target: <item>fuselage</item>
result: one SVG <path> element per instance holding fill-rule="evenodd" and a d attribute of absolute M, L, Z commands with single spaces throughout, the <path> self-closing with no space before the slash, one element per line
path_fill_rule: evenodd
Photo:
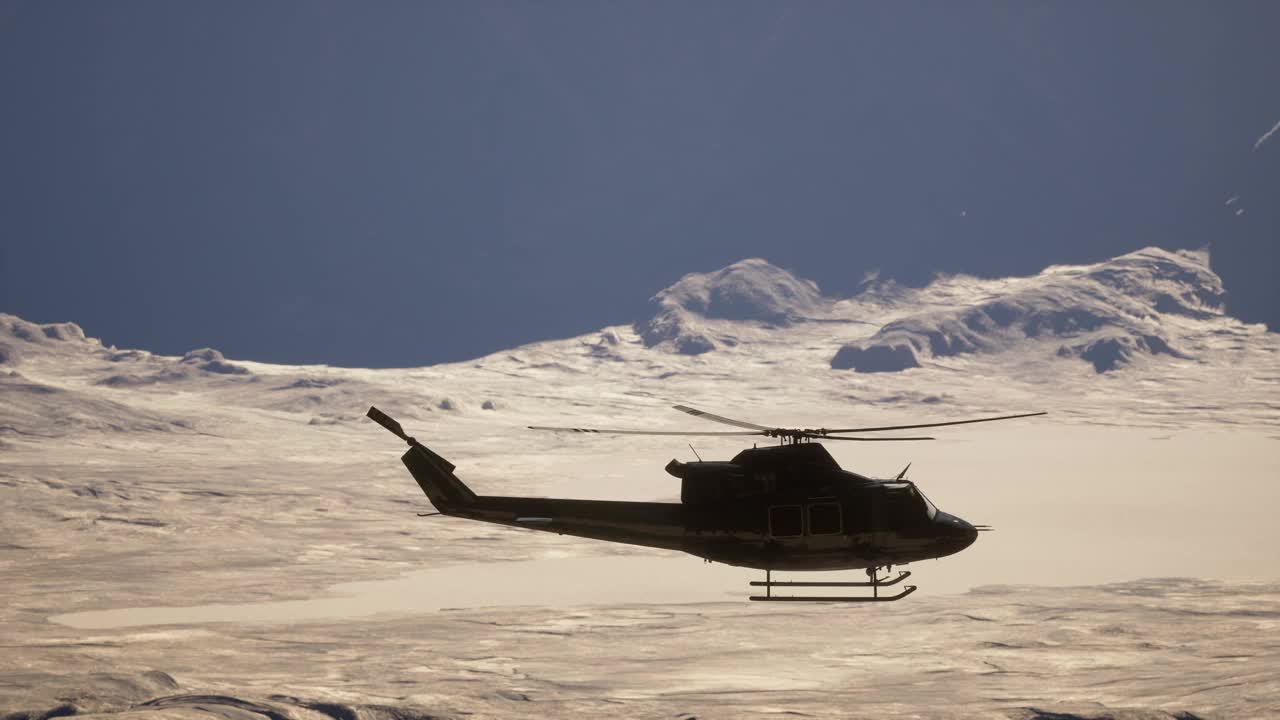
<path fill-rule="evenodd" d="M 947 556 L 969 547 L 978 531 L 962 519 L 936 509 L 910 481 L 878 481 L 841 469 L 819 444 L 811 443 L 747 450 L 727 462 L 671 463 L 667 469 L 682 480 L 681 503 L 632 502 L 474 495 L 452 474 L 453 466 L 421 446 L 411 449 L 402 459 L 439 510 L 446 515 L 561 534 L 686 552 L 715 562 L 768 570 L 828 570 L 873 568 Z"/>

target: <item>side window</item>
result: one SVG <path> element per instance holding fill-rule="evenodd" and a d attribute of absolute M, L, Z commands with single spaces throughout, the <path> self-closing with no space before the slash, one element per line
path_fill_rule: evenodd
<path fill-rule="evenodd" d="M 809 531 L 811 535 L 823 535 L 838 534 L 842 531 L 841 522 L 841 511 L 838 503 L 822 503 L 809 505 Z"/>
<path fill-rule="evenodd" d="M 801 507 L 797 505 L 771 507 L 769 513 L 770 535 L 776 537 L 794 537 L 802 535 L 802 526 Z"/>

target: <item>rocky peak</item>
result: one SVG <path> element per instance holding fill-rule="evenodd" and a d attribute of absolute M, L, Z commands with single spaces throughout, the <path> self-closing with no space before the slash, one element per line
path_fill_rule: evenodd
<path fill-rule="evenodd" d="M 704 326 L 706 320 L 723 320 L 785 325 L 810 315 L 824 303 L 823 296 L 815 283 L 800 278 L 759 258 L 750 258 L 712 272 L 687 274 L 674 284 L 656 294 L 650 301 L 659 307 L 653 319 L 637 324 L 637 330 L 648 347 L 670 342 L 672 349 L 685 354 L 699 354 L 716 348 L 716 341 Z"/>

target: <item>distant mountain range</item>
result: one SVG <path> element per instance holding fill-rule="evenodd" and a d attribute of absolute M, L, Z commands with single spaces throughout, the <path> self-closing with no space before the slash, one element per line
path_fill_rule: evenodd
<path fill-rule="evenodd" d="M 1223 284 L 1210 268 L 1208 253 L 1148 248 L 1090 266 L 1052 266 L 1031 277 L 984 279 L 961 275 L 940 276 L 921 289 L 871 278 L 850 298 L 826 297 L 817 286 L 761 259 L 746 259 L 714 272 L 689 274 L 653 297 L 654 316 L 631 325 L 618 325 L 573 338 L 533 343 L 469 361 L 425 368 L 372 370 L 276 365 L 229 359 L 210 347 L 171 357 L 105 345 L 73 323 L 38 324 L 0 313 L 0 440 L 60 436 L 79 430 L 189 432 L 207 422 L 210 413 L 277 412 L 313 426 L 356 422 L 369 403 L 398 404 L 411 414 L 458 418 L 470 411 L 518 411 L 524 418 L 555 418 L 571 395 L 591 403 L 613 396 L 614 407 L 640 409 L 651 398 L 720 398 L 719 403 L 738 406 L 746 395 L 758 403 L 817 409 L 829 404 L 844 413 L 843 403 L 938 403 L 942 412 L 968 407 L 1035 409 L 1053 402 L 1074 412 L 1137 412 L 1163 425 L 1210 412 L 1220 419 L 1274 418 L 1280 378 L 1280 335 L 1225 315 Z"/>
<path fill-rule="evenodd" d="M 1100 373 L 1119 369 L 1141 354 L 1195 358 L 1196 338 L 1239 323 L 1224 315 L 1224 291 L 1221 280 L 1210 270 L 1208 253 L 1145 249 L 1090 266 L 1052 266 L 1034 277 L 985 280 L 967 276 L 941 276 L 925 288 L 908 289 L 891 282 L 870 281 L 851 299 L 823 297 L 817 286 L 759 259 L 747 259 L 715 272 L 690 274 L 652 298 L 659 312 L 635 327 L 647 346 L 693 356 L 740 343 L 732 323 L 747 323 L 784 332 L 789 326 L 818 322 L 872 322 L 880 327 L 871 335 L 832 345 L 830 368 L 860 372 L 895 372 L 920 367 L 922 362 L 972 354 L 997 354 L 1019 350 L 1087 361 Z"/>
<path fill-rule="evenodd" d="M 1170 251 L 1150 247 L 1091 266 L 1051 266 L 1033 277 L 992 279 L 947 274 L 918 289 L 872 278 L 847 300 L 823 295 L 817 285 L 759 258 L 746 259 L 714 272 L 689 274 L 651 298 L 658 312 L 633 326 L 646 348 L 659 352 L 696 356 L 744 343 L 744 330 L 765 331 L 783 341 L 800 326 L 829 325 L 833 337 L 829 368 L 865 373 L 905 371 L 927 362 L 974 354 L 992 355 L 1022 350 L 1090 362 L 1098 373 L 1118 370 L 1140 355 L 1197 359 L 1198 339 L 1243 325 L 1224 313 L 1226 291 L 1210 267 L 1207 251 Z M 28 355 L 73 351 L 98 355 L 113 362 L 138 361 L 97 381 L 101 385 L 125 387 L 177 381 L 199 374 L 245 375 L 249 370 L 225 359 L 219 351 L 203 347 L 167 361 L 142 350 L 118 350 L 90 337 L 75 323 L 35 324 L 12 315 L 0 314 L 0 367 L 17 368 Z M 870 335 L 841 339 L 837 327 L 878 327 Z M 592 353 L 605 358 L 618 336 L 606 332 Z"/>

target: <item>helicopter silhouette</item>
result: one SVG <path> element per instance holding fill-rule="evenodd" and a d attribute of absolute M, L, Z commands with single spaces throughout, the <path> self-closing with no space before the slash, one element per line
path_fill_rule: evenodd
<path fill-rule="evenodd" d="M 900 600 L 917 589 L 907 584 L 895 595 L 882 595 L 879 588 L 898 584 L 912 573 L 880 577 L 880 567 L 891 573 L 893 566 L 952 555 L 970 546 L 987 526 L 975 525 L 936 508 L 906 475 L 909 465 L 893 479 L 875 479 L 842 469 L 818 441 L 919 441 L 934 437 L 855 437 L 850 435 L 990 422 L 1045 415 L 1040 412 L 965 420 L 891 426 L 827 429 L 778 428 L 740 421 L 677 404 L 675 409 L 703 419 L 740 428 L 730 432 L 662 431 L 528 426 L 541 431 L 628 435 L 695 436 L 760 436 L 780 440 L 780 445 L 745 449 L 728 461 L 669 462 L 665 470 L 682 482 L 680 503 L 614 501 L 477 495 L 454 475 L 455 466 L 405 433 L 398 422 L 372 406 L 366 415 L 410 445 L 401 459 L 439 513 L 429 513 L 594 539 L 684 552 L 714 562 L 766 571 L 765 580 L 749 583 L 766 589 L 764 595 L 750 595 L 752 601 L 881 602 Z M 866 570 L 867 582 L 819 581 L 773 581 L 774 570 L 793 571 Z M 775 587 L 871 588 L 870 596 L 774 595 Z"/>

